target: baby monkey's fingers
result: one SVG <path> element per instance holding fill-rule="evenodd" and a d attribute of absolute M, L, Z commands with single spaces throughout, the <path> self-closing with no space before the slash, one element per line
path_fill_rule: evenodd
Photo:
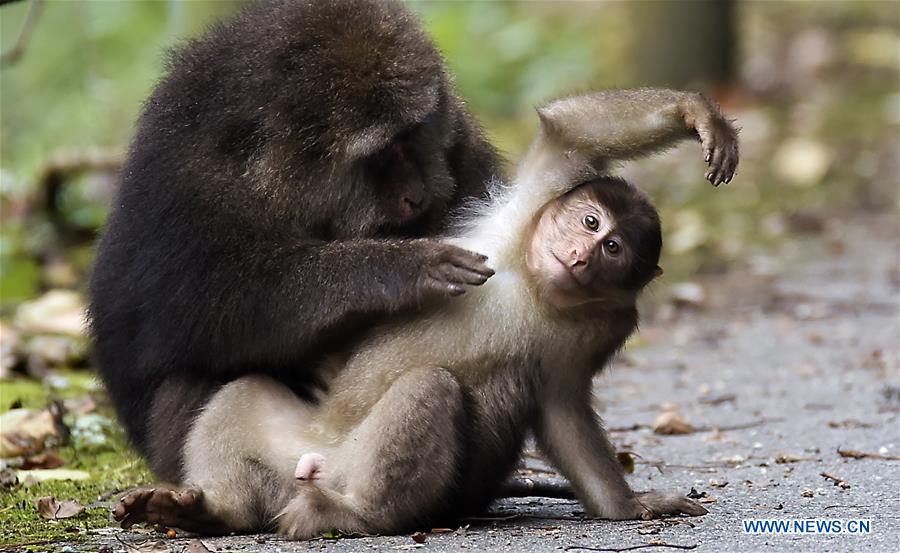
<path fill-rule="evenodd" d="M 704 177 L 715 186 L 729 182 L 733 177 L 739 159 L 738 150 L 737 131 L 722 115 L 713 101 L 700 94 L 691 95 L 684 107 L 685 124 L 696 131 L 701 143 L 704 160 L 709 166 Z"/>
<path fill-rule="evenodd" d="M 709 166 L 705 176 L 708 181 L 715 186 L 728 182 L 732 179 L 738 163 L 738 145 L 736 132 L 726 120 L 720 118 L 711 120 L 699 126 L 697 130 L 702 142 L 705 158 Z"/>
<path fill-rule="evenodd" d="M 645 520 L 667 516 L 676 516 L 680 515 L 699 516 L 707 514 L 707 509 L 692 500 L 677 493 L 658 491 L 651 491 L 636 494 L 635 499 L 641 506 L 640 518 Z"/>

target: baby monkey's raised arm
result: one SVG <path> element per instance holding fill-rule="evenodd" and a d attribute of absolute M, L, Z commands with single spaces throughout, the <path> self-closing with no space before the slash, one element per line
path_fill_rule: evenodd
<path fill-rule="evenodd" d="M 578 182 L 577 177 L 580 173 L 608 173 L 610 162 L 635 158 L 665 149 L 686 138 L 695 137 L 701 141 L 705 161 L 710 165 L 705 177 L 715 186 L 732 180 L 738 161 L 738 145 L 736 131 L 722 115 L 715 103 L 699 93 L 657 89 L 638 89 L 618 91 L 601 91 L 557 100 L 537 110 L 541 123 L 541 131 L 524 160 L 519 175 L 527 179 L 545 177 L 550 174 L 568 171 L 559 181 Z M 558 188 L 544 188 L 547 201 L 565 191 Z"/>

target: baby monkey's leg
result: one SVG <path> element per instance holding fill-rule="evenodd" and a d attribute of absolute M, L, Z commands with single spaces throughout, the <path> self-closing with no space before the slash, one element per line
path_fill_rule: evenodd
<path fill-rule="evenodd" d="M 322 459 L 307 459 L 308 463 L 302 461 L 304 476 L 308 465 L 324 469 L 325 478 L 301 481 L 297 494 L 277 517 L 279 532 L 293 538 L 309 538 L 334 529 L 347 533 L 376 533 L 401 531 L 413 526 L 432 512 L 446 494 L 456 475 L 460 452 L 459 429 L 463 414 L 462 394 L 458 382 L 450 373 L 442 369 L 422 369 L 407 373 L 397 379 L 364 420 L 335 452 Z"/>

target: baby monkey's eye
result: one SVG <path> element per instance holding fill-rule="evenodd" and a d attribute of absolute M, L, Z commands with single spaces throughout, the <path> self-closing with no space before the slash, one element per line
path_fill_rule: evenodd
<path fill-rule="evenodd" d="M 583 223 L 586 228 L 593 232 L 597 231 L 599 228 L 599 221 L 597 217 L 591 214 L 587 214 L 583 219 Z"/>
<path fill-rule="evenodd" d="M 606 251 L 611 255 L 617 255 L 621 249 L 621 245 L 615 240 L 610 239 L 604 241 L 603 245 Z"/>

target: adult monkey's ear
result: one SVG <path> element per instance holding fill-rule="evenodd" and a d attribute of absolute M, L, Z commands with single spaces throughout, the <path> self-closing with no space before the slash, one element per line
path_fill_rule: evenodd
<path fill-rule="evenodd" d="M 664 274 L 664 270 L 658 264 L 655 269 L 653 277 L 654 279 L 659 277 L 663 275 Z"/>

